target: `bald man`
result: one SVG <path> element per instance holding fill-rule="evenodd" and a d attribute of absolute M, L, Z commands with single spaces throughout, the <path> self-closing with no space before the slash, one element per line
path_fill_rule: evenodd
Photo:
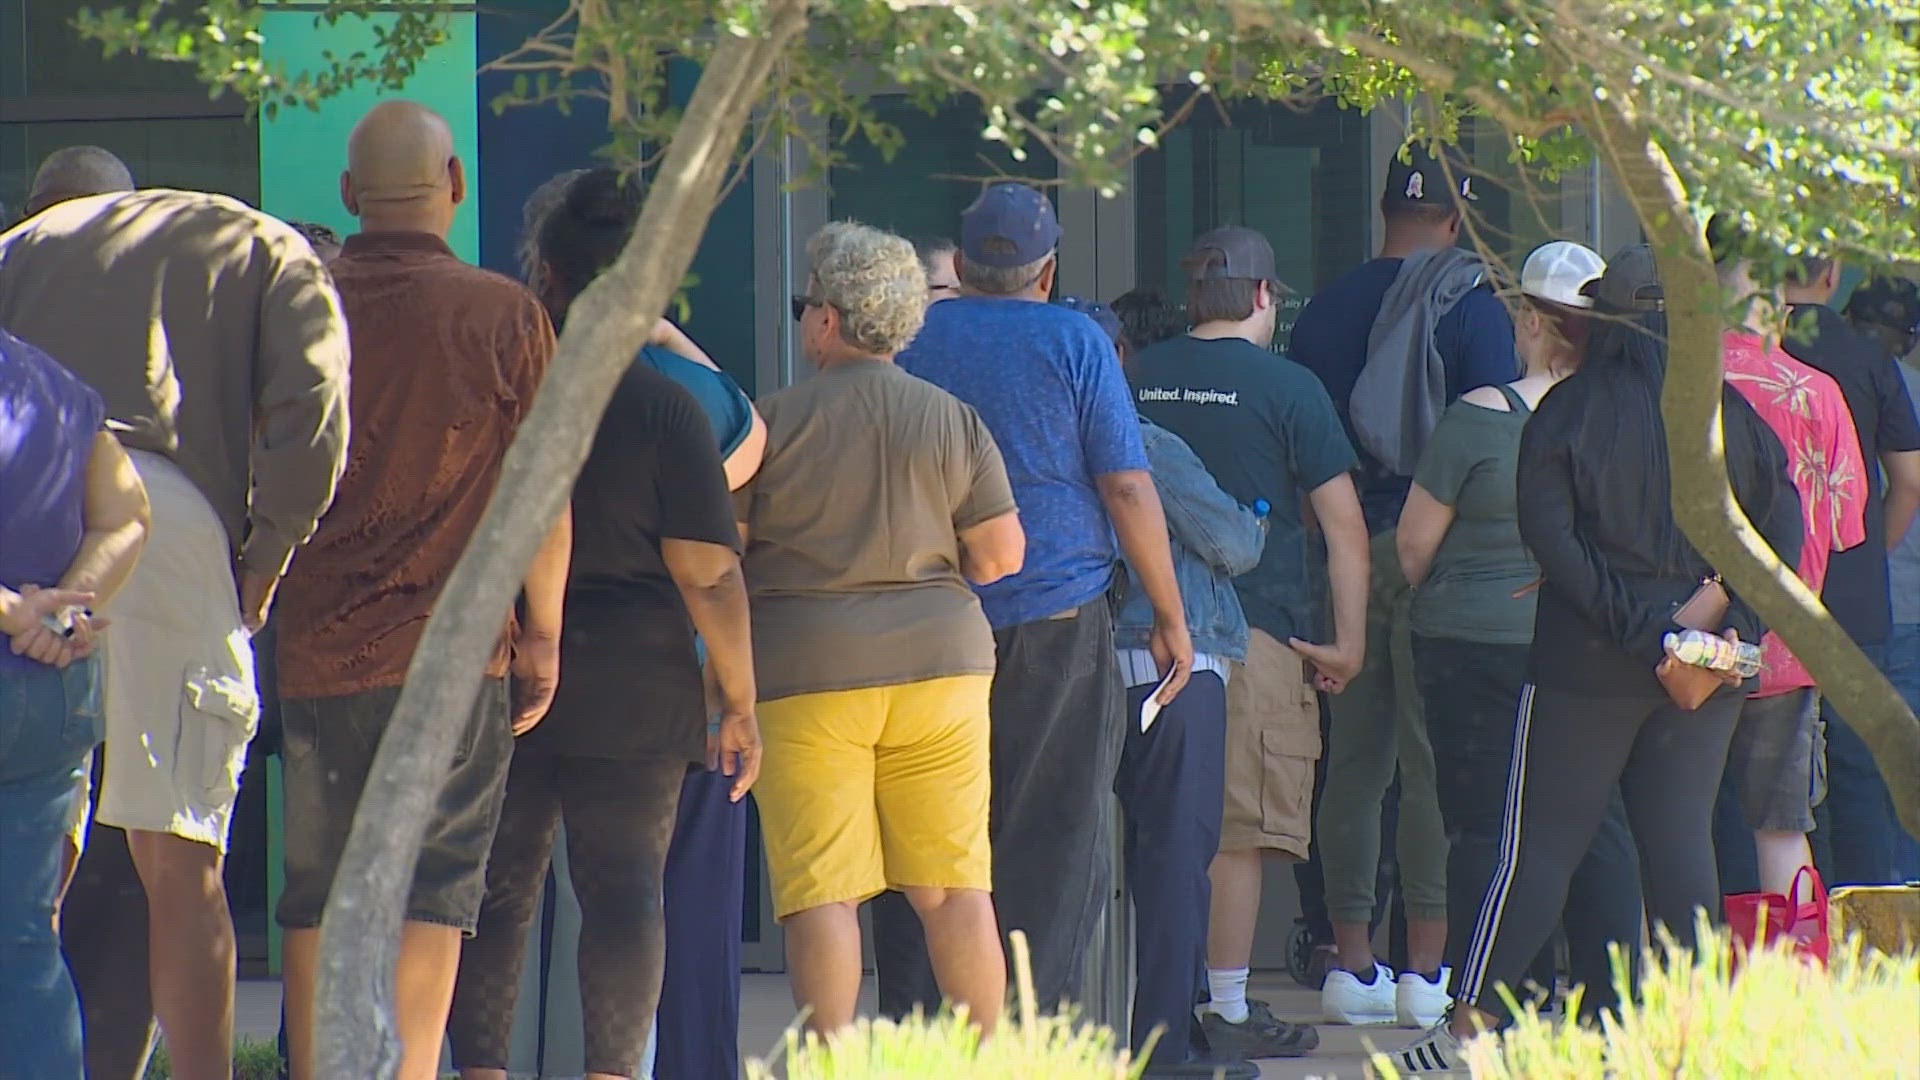
<path fill-rule="evenodd" d="M 87 196 L 134 190 L 135 185 L 130 169 L 119 157 L 102 148 L 88 144 L 59 149 L 46 158 L 36 173 L 24 207 L 26 216 L 30 217 L 62 202 Z"/>
<path fill-rule="evenodd" d="M 323 910 L 369 769 L 428 618 L 494 492 L 502 461 L 552 356 L 555 338 L 544 307 L 522 285 L 459 261 L 445 241 L 468 190 L 446 121 L 411 101 L 386 101 L 372 109 L 352 131 L 340 197 L 362 226 L 330 266 L 350 328 L 353 379 L 350 412 L 357 434 L 335 504 L 281 589 L 277 611 L 279 692 L 285 745 L 285 889 L 275 915 L 283 929 L 288 1043 L 294 1080 L 314 1078 L 314 984 Z M 557 522 L 525 578 L 521 620 L 503 629 L 470 714 L 441 720 L 460 727 L 457 756 L 443 777 L 412 882 L 396 974 L 402 1080 L 434 1080 L 462 943 L 476 925 L 515 736 L 543 718 L 558 682 L 560 621 L 571 543 L 569 519 Z"/>

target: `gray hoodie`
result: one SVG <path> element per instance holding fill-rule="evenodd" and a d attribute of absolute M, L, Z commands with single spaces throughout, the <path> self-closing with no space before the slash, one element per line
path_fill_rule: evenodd
<path fill-rule="evenodd" d="M 1351 393 L 1349 414 L 1355 435 L 1365 449 L 1395 475 L 1412 476 L 1429 436 L 1449 403 L 1445 367 L 1433 340 L 1437 322 L 1485 278 L 1485 267 L 1479 255 L 1456 246 L 1407 256 L 1383 299 L 1369 336 L 1367 359 Z"/>

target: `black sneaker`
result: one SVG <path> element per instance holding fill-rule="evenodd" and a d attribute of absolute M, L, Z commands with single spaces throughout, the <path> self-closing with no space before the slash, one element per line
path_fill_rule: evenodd
<path fill-rule="evenodd" d="M 1142 1075 L 1142 1080 L 1258 1080 L 1261 1071 L 1250 1060 L 1216 1057 L 1197 1057 L 1171 1065 L 1150 1065 Z"/>
<path fill-rule="evenodd" d="M 1229 1022 L 1210 1009 L 1201 1016 L 1201 1030 L 1215 1054 L 1234 1055 L 1251 1059 L 1300 1057 L 1308 1054 L 1318 1046 L 1318 1033 L 1312 1026 L 1292 1024 L 1275 1018 L 1265 1002 L 1248 1000 L 1249 1016 L 1239 1024 Z"/>

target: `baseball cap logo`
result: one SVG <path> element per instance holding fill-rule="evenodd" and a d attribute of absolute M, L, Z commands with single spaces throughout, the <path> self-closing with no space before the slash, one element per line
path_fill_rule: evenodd
<path fill-rule="evenodd" d="M 1477 195 L 1472 191 L 1471 176 L 1466 176 L 1462 178 L 1460 191 L 1463 198 L 1473 201 L 1477 201 Z"/>
<path fill-rule="evenodd" d="M 1424 176 L 1421 171 L 1415 170 L 1410 173 L 1405 190 L 1405 197 L 1409 199 L 1419 199 L 1424 198 Z"/>

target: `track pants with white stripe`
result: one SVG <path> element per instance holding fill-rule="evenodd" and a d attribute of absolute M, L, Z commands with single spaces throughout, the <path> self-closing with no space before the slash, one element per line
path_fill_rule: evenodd
<path fill-rule="evenodd" d="M 1639 853 L 1647 914 L 1652 925 L 1666 924 L 1682 946 L 1693 946 L 1697 908 L 1717 918 L 1722 907 L 1711 830 L 1715 799 L 1742 700 L 1739 690 L 1723 690 L 1694 712 L 1683 711 L 1664 697 L 1604 698 L 1529 685 L 1522 693 L 1508 784 L 1500 861 L 1480 909 L 1460 980 L 1459 999 L 1498 1016 L 1506 1011 L 1496 987 L 1517 984 L 1559 919 L 1574 874 L 1600 826 L 1614 785 L 1619 784 Z"/>

